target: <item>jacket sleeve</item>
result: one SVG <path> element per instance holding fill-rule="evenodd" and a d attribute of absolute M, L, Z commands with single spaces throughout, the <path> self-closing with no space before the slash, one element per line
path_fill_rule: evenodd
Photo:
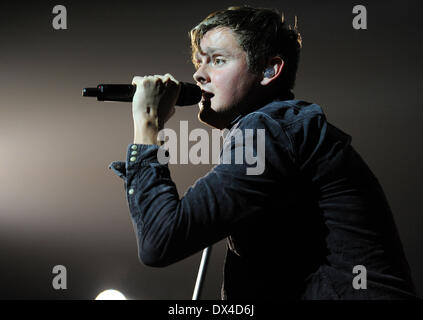
<path fill-rule="evenodd" d="M 181 260 L 225 238 L 244 223 L 259 216 L 265 220 L 265 208 L 271 205 L 272 192 L 278 188 L 286 166 L 290 166 L 292 150 L 288 150 L 289 140 L 276 122 L 264 114 L 254 113 L 243 118 L 226 136 L 220 158 L 220 163 L 188 189 L 184 196 L 180 198 L 175 184 L 172 180 L 167 164 L 160 164 L 156 157 L 160 146 L 132 144 L 128 146 L 126 162 L 112 162 L 109 167 L 124 180 L 127 201 L 136 233 L 140 260 L 148 266 L 163 267 Z M 255 155 L 256 163 L 252 160 Z"/>

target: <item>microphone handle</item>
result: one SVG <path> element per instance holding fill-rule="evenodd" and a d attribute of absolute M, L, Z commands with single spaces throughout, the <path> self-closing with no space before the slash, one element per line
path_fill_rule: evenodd
<path fill-rule="evenodd" d="M 115 101 L 128 102 L 132 102 L 136 90 L 136 86 L 129 84 L 99 84 L 97 87 L 97 101 Z"/>

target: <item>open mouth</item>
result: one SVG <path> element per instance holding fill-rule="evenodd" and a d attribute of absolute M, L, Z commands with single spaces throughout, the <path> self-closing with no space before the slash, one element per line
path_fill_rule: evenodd
<path fill-rule="evenodd" d="M 202 100 L 210 100 L 214 95 L 213 93 L 202 90 Z"/>
<path fill-rule="evenodd" d="M 214 95 L 213 93 L 202 90 L 202 97 L 200 102 L 199 105 L 200 110 L 209 109 L 211 108 L 211 99 Z"/>

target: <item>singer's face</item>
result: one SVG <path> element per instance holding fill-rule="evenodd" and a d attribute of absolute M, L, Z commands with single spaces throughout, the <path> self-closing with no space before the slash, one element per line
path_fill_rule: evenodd
<path fill-rule="evenodd" d="M 216 128 L 223 129 L 238 115 L 240 110 L 247 108 L 252 104 L 258 94 L 259 80 L 258 76 L 249 71 L 246 52 L 241 48 L 232 30 L 225 27 L 211 29 L 203 37 L 200 42 L 201 52 L 196 51 L 197 70 L 192 77 L 203 90 L 203 97 L 199 105 L 200 110 L 198 116 L 200 120 Z"/>

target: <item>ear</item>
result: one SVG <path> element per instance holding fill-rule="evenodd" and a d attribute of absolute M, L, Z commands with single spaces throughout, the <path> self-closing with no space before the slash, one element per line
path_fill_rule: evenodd
<path fill-rule="evenodd" d="M 263 77 L 261 81 L 260 82 L 261 85 L 267 85 L 278 78 L 280 75 L 282 71 L 284 64 L 284 62 L 281 57 L 277 56 L 272 57 L 274 58 L 269 59 L 269 61 L 265 70 L 270 69 L 274 71 L 269 75 L 265 76 L 263 70 Z"/>

